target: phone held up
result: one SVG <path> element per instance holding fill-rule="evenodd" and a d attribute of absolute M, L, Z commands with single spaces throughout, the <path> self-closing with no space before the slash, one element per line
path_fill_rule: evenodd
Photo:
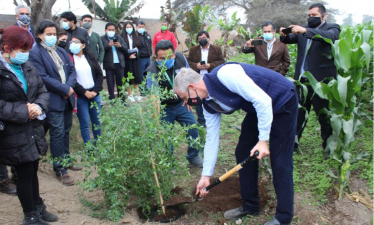
<path fill-rule="evenodd" d="M 201 65 L 205 65 L 205 61 L 203 60 L 201 61 L 200 62 Z"/>
<path fill-rule="evenodd" d="M 118 42 L 117 38 L 115 36 L 113 39 L 113 42 Z"/>
<path fill-rule="evenodd" d="M 252 45 L 263 45 L 263 40 L 261 39 L 256 39 L 251 41 Z"/>

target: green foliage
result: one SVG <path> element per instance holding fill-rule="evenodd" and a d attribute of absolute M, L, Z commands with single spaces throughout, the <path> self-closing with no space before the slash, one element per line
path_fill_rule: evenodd
<path fill-rule="evenodd" d="M 188 35 L 189 41 L 185 41 L 188 48 L 198 45 L 196 38 L 199 31 L 205 30 L 206 23 L 208 14 L 210 8 L 207 4 L 204 8 L 200 4 L 196 4 L 192 10 L 185 13 L 185 20 L 182 22 L 183 26 L 183 31 Z M 206 30 L 208 32 L 210 31 L 213 26 L 214 25 L 210 25 Z"/>
<path fill-rule="evenodd" d="M 334 61 L 337 68 L 337 79 L 327 78 L 328 83 L 322 82 L 317 82 L 313 76 L 308 71 L 303 74 L 308 77 L 310 84 L 314 90 L 320 97 L 329 101 L 329 110 L 325 109 L 323 113 L 327 114 L 332 126 L 333 133 L 327 141 L 326 151 L 339 163 L 336 176 L 330 169 L 327 173 L 337 180 L 339 184 L 339 198 L 341 198 L 345 187 L 349 187 L 349 180 L 351 169 L 351 165 L 361 160 L 370 154 L 364 152 L 355 156 L 351 153 L 351 143 L 355 140 L 355 136 L 361 125 L 373 125 L 372 119 L 368 117 L 362 107 L 364 103 L 359 101 L 362 99 L 362 88 L 364 80 L 372 79 L 372 66 L 369 65 L 372 60 L 372 54 L 369 50 L 373 48 L 372 30 L 356 29 L 348 27 L 341 32 L 340 39 L 332 43 L 331 39 L 324 38 L 318 35 L 314 38 L 320 38 L 331 44 Z"/>
<path fill-rule="evenodd" d="M 171 93 L 165 89 L 159 88 L 151 91 L 142 103 L 134 103 L 125 107 L 120 98 L 109 100 L 105 92 L 101 93 L 105 102 L 110 103 L 103 108 L 100 117 L 102 125 L 102 137 L 97 141 L 96 146 L 90 145 L 85 151 L 81 152 L 82 161 L 87 169 L 82 185 L 83 189 L 89 191 L 100 190 L 104 191 L 104 204 L 99 213 L 95 215 L 104 215 L 108 219 L 116 221 L 123 217 L 125 209 L 130 199 L 136 199 L 137 206 L 142 207 L 145 214 L 150 216 L 150 207 L 155 203 L 160 205 L 159 194 L 160 190 L 165 200 L 171 196 L 171 190 L 179 179 L 188 177 L 184 157 L 178 157 L 171 154 L 170 145 L 177 149 L 181 144 L 186 142 L 185 134 L 190 127 L 175 126 L 160 119 L 165 113 L 158 114 L 158 99 L 150 97 L 156 94 L 162 99 L 170 97 Z M 158 176 L 160 188 L 157 187 L 154 177 L 154 171 Z M 163 79 L 163 70 L 156 79 Z M 197 140 L 191 140 L 192 144 L 199 145 Z M 98 175 L 91 173 L 96 170 Z M 95 208 L 92 202 L 91 208 Z M 176 174 L 171 173 L 174 169 Z M 155 170 L 152 168 L 154 162 Z"/>

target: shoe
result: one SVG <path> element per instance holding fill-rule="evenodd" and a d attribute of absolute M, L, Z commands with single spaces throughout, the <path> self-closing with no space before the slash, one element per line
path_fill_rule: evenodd
<path fill-rule="evenodd" d="M 128 98 L 129 101 L 130 99 L 130 102 L 136 102 L 136 101 L 133 95 L 129 95 Z"/>
<path fill-rule="evenodd" d="M 25 216 L 23 221 L 22 224 L 23 225 L 50 225 L 50 224 L 43 220 L 40 216 L 41 215 L 36 214 L 30 217 Z"/>
<path fill-rule="evenodd" d="M 82 170 L 82 167 L 74 163 L 70 163 L 72 164 L 68 167 L 67 168 L 73 171 L 77 171 Z"/>
<path fill-rule="evenodd" d="M 135 96 L 135 100 L 139 102 L 142 102 L 143 101 L 141 96 L 139 95 L 140 96 Z"/>
<path fill-rule="evenodd" d="M 194 159 L 190 161 L 190 162 L 187 166 L 187 167 L 192 168 L 202 168 L 203 166 L 203 160 L 199 157 L 195 157 Z"/>
<path fill-rule="evenodd" d="M 0 183 L 0 192 L 10 195 L 17 195 L 16 185 L 11 180 L 11 179 L 7 178 L 9 179 L 2 180 Z"/>
<path fill-rule="evenodd" d="M 40 216 L 42 220 L 49 222 L 53 222 L 58 221 L 58 217 L 55 215 L 51 213 L 46 210 L 46 206 L 43 202 L 42 204 L 36 206 L 37 210 L 37 212 Z"/>
<path fill-rule="evenodd" d="M 292 221 L 291 223 L 281 223 L 274 217 L 273 216 L 272 220 L 269 221 L 264 224 L 265 225 L 292 225 Z"/>
<path fill-rule="evenodd" d="M 63 174 L 59 176 L 57 176 L 57 177 L 60 182 L 64 185 L 67 186 L 71 186 L 75 184 L 75 181 L 68 175 L 70 174 Z"/>
<path fill-rule="evenodd" d="M 229 220 L 238 219 L 243 217 L 247 215 L 251 215 L 255 216 L 259 215 L 259 212 L 251 213 L 248 211 L 245 212 L 244 213 L 242 205 L 238 208 L 233 209 L 226 211 L 225 210 L 224 217 Z"/>

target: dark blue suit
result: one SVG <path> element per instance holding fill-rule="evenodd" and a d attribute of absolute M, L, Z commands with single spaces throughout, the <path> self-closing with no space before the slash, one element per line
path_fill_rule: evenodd
<path fill-rule="evenodd" d="M 75 95 L 73 94 L 67 99 L 63 99 L 68 95 L 70 88 L 74 88 L 76 83 L 76 73 L 74 65 L 71 61 L 69 56 L 64 49 L 57 47 L 56 50 L 62 61 L 66 79 L 66 84 L 62 83 L 60 75 L 56 66 L 52 58 L 45 48 L 39 44 L 36 44 L 30 52 L 29 60 L 36 68 L 50 94 L 50 98 L 49 111 L 46 118 L 47 124 L 46 130 L 49 128 L 50 138 L 50 147 L 53 158 L 62 158 L 66 157 L 70 154 L 69 149 L 69 135 L 72 125 L 72 111 L 75 105 Z M 68 173 L 65 167 L 64 169 L 61 164 L 56 161 L 53 166 L 57 176 Z"/>

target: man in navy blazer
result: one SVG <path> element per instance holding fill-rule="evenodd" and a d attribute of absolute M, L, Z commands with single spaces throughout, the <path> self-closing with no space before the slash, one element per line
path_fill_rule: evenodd
<path fill-rule="evenodd" d="M 319 35 L 325 38 L 330 38 L 333 42 L 339 38 L 340 31 L 340 27 L 338 24 L 328 23 L 326 20 L 327 15 L 324 5 L 320 3 L 315 3 L 310 6 L 308 12 L 308 24 L 303 26 L 291 25 L 292 29 L 292 33 L 287 35 L 281 31 L 280 41 L 286 44 L 297 44 L 298 49 L 294 80 L 299 80 L 303 83 L 309 83 L 308 79 L 303 75 L 304 71 L 308 71 L 315 77 L 318 82 L 328 77 L 336 78 L 336 68 L 334 62 L 334 58 L 326 56 L 331 56 L 331 45 L 320 38 L 314 38 L 315 35 Z M 320 98 L 318 95 L 314 95 L 314 90 L 308 85 L 308 92 L 307 96 L 301 96 L 299 103 L 307 110 L 308 114 L 312 105 L 318 118 L 321 128 L 321 136 L 323 140 L 322 146 L 325 150 L 327 140 L 332 133 L 332 128 L 325 114 L 319 114 L 320 110 L 324 108 L 328 109 L 328 101 Z M 305 110 L 300 109 L 298 114 L 297 129 L 297 134 L 299 142 L 307 121 Z M 300 97 L 300 88 L 296 88 Z M 299 147 L 295 144 L 295 148 Z"/>
<path fill-rule="evenodd" d="M 36 29 L 36 44 L 30 52 L 29 60 L 37 69 L 50 95 L 49 111 L 47 115 L 47 125 L 49 129 L 50 137 L 50 145 L 51 153 L 54 159 L 58 159 L 52 164 L 57 177 L 64 185 L 72 185 L 76 182 L 68 176 L 67 168 L 62 165 L 60 160 L 69 157 L 69 135 L 72 125 L 72 112 L 75 105 L 75 97 L 73 89 L 76 83 L 76 73 L 74 65 L 65 50 L 56 46 L 56 37 L 58 29 L 56 24 L 49 20 L 41 20 Z"/>

